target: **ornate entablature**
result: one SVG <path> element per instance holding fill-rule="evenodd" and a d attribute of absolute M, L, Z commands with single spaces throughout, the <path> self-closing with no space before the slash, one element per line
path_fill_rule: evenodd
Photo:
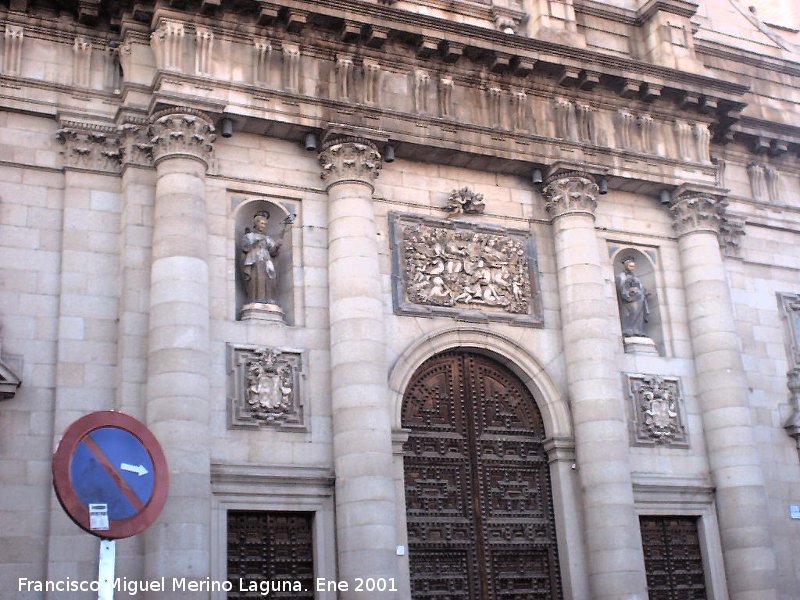
<path fill-rule="evenodd" d="M 543 324 L 534 242 L 530 232 L 462 222 L 444 221 L 425 217 L 392 213 L 390 217 L 393 254 L 393 293 L 395 309 L 397 313 L 424 316 L 446 316 L 469 321 L 501 321 L 538 326 Z"/>
<path fill-rule="evenodd" d="M 283 349 L 249 345 L 228 345 L 228 402 L 229 422 L 232 427 L 243 428 L 275 427 L 290 430 L 304 430 L 306 426 L 305 405 L 302 388 L 304 375 L 302 353 Z"/>
<path fill-rule="evenodd" d="M 683 415 L 683 400 L 680 383 L 678 377 L 636 374 L 625 374 L 625 385 L 633 415 L 632 424 L 632 442 L 636 445 L 657 445 L 677 447 L 688 447 L 688 436 Z"/>

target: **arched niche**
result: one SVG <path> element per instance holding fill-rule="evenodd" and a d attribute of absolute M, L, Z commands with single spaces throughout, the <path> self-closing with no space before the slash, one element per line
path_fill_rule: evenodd
<path fill-rule="evenodd" d="M 257 198 L 244 200 L 237 208 L 235 215 L 235 230 L 234 234 L 235 244 L 236 304 L 236 320 L 242 320 L 242 309 L 248 302 L 248 298 L 243 270 L 245 255 L 242 247 L 245 234 L 252 230 L 255 216 L 269 214 L 266 230 L 267 236 L 280 243 L 280 247 L 273 261 L 277 276 L 277 303 L 283 311 L 283 322 L 292 326 L 295 321 L 293 266 L 293 225 L 284 223 L 288 217 L 295 214 L 296 207 L 290 203 L 281 203 L 271 199 Z"/>
<path fill-rule="evenodd" d="M 619 299 L 616 292 L 617 278 L 626 270 L 622 260 L 632 257 L 636 264 L 635 273 L 642 283 L 645 290 L 649 295 L 648 300 L 649 315 L 645 326 L 645 330 L 649 338 L 653 340 L 658 354 L 663 356 L 665 352 L 661 308 L 657 281 L 656 264 L 657 256 L 655 251 L 650 249 L 644 250 L 629 246 L 613 246 L 611 250 L 611 259 L 613 264 L 615 297 L 618 313 L 618 321 L 621 325 Z"/>

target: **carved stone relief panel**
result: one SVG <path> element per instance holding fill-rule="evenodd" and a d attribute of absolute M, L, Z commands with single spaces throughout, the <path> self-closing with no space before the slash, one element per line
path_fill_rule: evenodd
<path fill-rule="evenodd" d="M 251 428 L 270 427 L 294 430 L 306 428 L 305 403 L 303 393 L 303 358 L 301 352 L 261 346 L 227 344 L 227 354 L 228 382 L 227 380 L 229 424 L 233 427 Z"/>
<path fill-rule="evenodd" d="M 390 217 L 393 255 L 393 298 L 396 313 L 429 316 L 444 315 L 471 321 L 501 320 L 541 326 L 543 321 L 536 263 L 534 241 L 531 232 L 455 221 L 445 221 L 424 217 L 391 213 Z"/>
<path fill-rule="evenodd" d="M 632 424 L 632 441 L 634 445 L 655 445 L 679 447 L 688 447 L 688 439 L 683 412 L 683 400 L 680 383 L 678 377 L 636 374 L 625 374 L 625 385 L 633 415 Z"/>

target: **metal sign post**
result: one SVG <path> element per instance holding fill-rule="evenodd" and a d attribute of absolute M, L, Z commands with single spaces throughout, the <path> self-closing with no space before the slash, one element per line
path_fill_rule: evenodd
<path fill-rule="evenodd" d="M 115 540 L 100 540 L 98 576 L 98 600 L 113 600 L 115 563 Z"/>

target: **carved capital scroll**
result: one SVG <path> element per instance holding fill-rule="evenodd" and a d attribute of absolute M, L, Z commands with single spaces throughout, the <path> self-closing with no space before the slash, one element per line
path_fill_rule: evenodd
<path fill-rule="evenodd" d="M 156 113 L 151 117 L 150 132 L 153 156 L 156 164 L 164 158 L 181 156 L 199 160 L 207 166 L 209 162 L 213 143 L 215 139 L 215 129 L 209 116 L 198 110 L 187 108 L 173 108 Z"/>
<path fill-rule="evenodd" d="M 319 156 L 319 161 L 322 168 L 321 177 L 328 187 L 344 182 L 365 184 L 371 187 L 382 166 L 381 156 L 375 145 L 367 139 L 348 136 L 331 136 L 324 142 L 322 151 Z"/>
<path fill-rule="evenodd" d="M 673 226 L 678 237 L 697 231 L 710 231 L 718 235 L 720 231 L 727 202 L 723 199 L 717 198 L 699 193 L 689 192 L 679 196 L 671 202 L 670 209 L 673 219 Z"/>
<path fill-rule="evenodd" d="M 575 214 L 582 213 L 594 216 L 597 205 L 597 197 L 599 189 L 593 176 L 587 173 L 578 171 L 567 171 L 554 174 L 547 178 L 543 192 L 546 201 L 545 208 L 552 219 L 568 214 Z"/>

